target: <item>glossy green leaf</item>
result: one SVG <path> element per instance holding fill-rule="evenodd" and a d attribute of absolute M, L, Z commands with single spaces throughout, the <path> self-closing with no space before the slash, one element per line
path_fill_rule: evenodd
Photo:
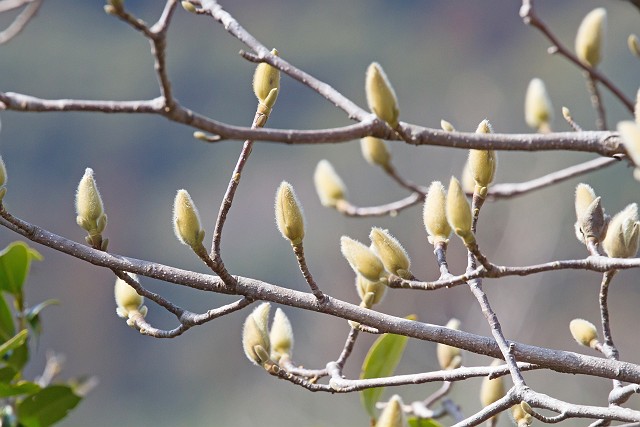
<path fill-rule="evenodd" d="M 377 378 L 392 376 L 402 356 L 407 341 L 407 337 L 393 334 L 384 334 L 376 340 L 368 352 L 363 364 L 360 379 Z M 379 388 L 365 389 L 360 392 L 362 405 L 372 419 L 376 418 L 375 406 L 382 394 L 384 387 Z M 412 315 L 407 317 L 408 319 L 415 320 L 416 316 Z"/>
<path fill-rule="evenodd" d="M 22 287 L 27 277 L 32 259 L 42 260 L 42 256 L 36 250 L 31 248 L 24 242 L 17 241 L 12 243 L 0 252 L 0 290 L 8 292 L 18 298 L 22 292 Z"/>
<path fill-rule="evenodd" d="M 15 335 L 15 326 L 13 316 L 8 304 L 4 296 L 0 292 L 0 342 L 5 342 L 10 338 Z"/>
<path fill-rule="evenodd" d="M 38 384 L 27 381 L 20 381 L 15 384 L 6 384 L 0 383 L 0 398 L 3 398 L 28 394 L 33 394 L 38 392 L 42 389 Z"/>
<path fill-rule="evenodd" d="M 17 406 L 17 415 L 20 423 L 26 427 L 47 427 L 66 417 L 69 412 L 80 402 L 81 398 L 75 394 L 69 386 L 61 385 L 53 385 L 43 389 L 21 401 Z"/>
<path fill-rule="evenodd" d="M 0 357 L 2 357 L 9 352 L 17 349 L 21 346 L 25 344 L 28 334 L 28 330 L 24 329 L 1 345 L 0 346 Z"/>
<path fill-rule="evenodd" d="M 410 418 L 407 420 L 409 425 L 409 427 L 443 427 L 443 425 L 432 419 L 415 418 L 414 416 L 414 418 Z"/>

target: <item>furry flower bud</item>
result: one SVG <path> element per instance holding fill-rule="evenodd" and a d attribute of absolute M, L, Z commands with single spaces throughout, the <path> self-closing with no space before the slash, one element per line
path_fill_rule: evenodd
<path fill-rule="evenodd" d="M 297 245 L 301 243 L 304 237 L 305 230 L 303 213 L 302 208 L 291 185 L 283 180 L 277 191 L 275 202 L 275 212 L 277 227 L 284 238 L 290 240 L 292 245 Z"/>
<path fill-rule="evenodd" d="M 423 214 L 423 219 L 429 242 L 434 245 L 440 242 L 448 242 L 452 230 L 447 220 L 446 213 L 446 190 L 440 181 L 433 181 L 428 190 L 424 205 Z"/>
<path fill-rule="evenodd" d="M 391 156 L 388 147 L 384 140 L 370 136 L 360 139 L 361 145 L 362 155 L 368 163 L 374 166 L 377 165 L 385 169 L 387 169 L 390 165 Z"/>
<path fill-rule="evenodd" d="M 437 343 L 437 358 L 441 369 L 446 370 L 456 369 L 461 366 L 462 362 L 461 349 L 441 343 Z M 458 319 L 452 318 L 445 326 L 450 329 L 459 330 L 460 322 Z"/>
<path fill-rule="evenodd" d="M 596 328 L 592 323 L 586 320 L 582 319 L 573 319 L 569 325 L 571 334 L 574 339 L 581 345 L 588 347 L 593 347 L 597 344 L 598 336 Z"/>
<path fill-rule="evenodd" d="M 314 182 L 317 193 L 320 199 L 321 204 L 326 207 L 335 207 L 339 201 L 344 200 L 346 196 L 346 187 L 341 179 L 331 164 L 328 160 L 321 160 L 316 167 L 314 174 Z"/>
<path fill-rule="evenodd" d="M 455 130 L 454 126 L 449 122 L 445 120 L 441 119 L 440 123 L 442 130 L 449 132 L 454 132 Z"/>
<path fill-rule="evenodd" d="M 553 107 L 544 83 L 541 79 L 535 78 L 530 81 L 527 90 L 525 100 L 525 120 L 528 126 L 541 132 L 548 132 L 554 115 Z"/>
<path fill-rule="evenodd" d="M 381 302 L 385 294 L 387 286 L 386 285 L 386 281 L 382 280 L 374 282 L 367 279 L 363 276 L 358 274 L 356 277 L 356 288 L 359 296 L 363 302 L 364 302 L 368 295 L 373 295 L 372 300 L 371 298 L 369 309 L 372 306 Z"/>
<path fill-rule="evenodd" d="M 366 82 L 365 86 L 367 101 L 370 109 L 377 117 L 386 122 L 394 129 L 398 124 L 399 111 L 397 97 L 386 75 L 379 63 L 373 62 L 368 68 L 366 74 Z"/>
<path fill-rule="evenodd" d="M 471 231 L 472 219 L 471 208 L 463 191 L 458 180 L 452 176 L 447 194 L 446 207 L 446 216 L 454 232 L 464 241 L 466 246 L 475 242 L 475 237 Z"/>
<path fill-rule="evenodd" d="M 382 262 L 370 248 L 359 242 L 346 236 L 341 236 L 341 252 L 348 262 L 354 271 L 369 280 L 375 282 L 379 281 L 385 274 L 384 266 Z"/>
<path fill-rule="evenodd" d="M 193 248 L 201 245 L 204 238 L 204 232 L 201 228 L 198 211 L 189 194 L 186 190 L 182 189 L 177 192 L 174 202 L 173 218 L 174 232 L 179 241 L 184 244 Z"/>
<path fill-rule="evenodd" d="M 601 61 L 603 55 L 605 40 L 605 36 L 607 20 L 607 11 L 603 8 L 596 8 L 587 14 L 583 19 L 578 29 L 575 41 L 575 49 L 578 59 L 584 64 L 595 68 Z"/>
<path fill-rule="evenodd" d="M 468 163 L 470 172 L 475 182 L 475 188 L 481 197 L 485 197 L 487 192 L 487 188 L 494 178 L 497 162 L 496 154 L 494 150 L 479 150 L 471 149 L 469 152 Z M 483 120 L 478 126 L 476 133 L 488 134 L 493 132 L 492 128 L 488 120 Z"/>
<path fill-rule="evenodd" d="M 405 427 L 408 425 L 404 415 L 403 407 L 403 403 L 399 395 L 393 395 L 381 413 L 375 427 Z"/>
<path fill-rule="evenodd" d="M 410 272 L 410 260 L 406 251 L 395 237 L 389 234 L 388 230 L 375 227 L 371 230 L 369 237 L 372 243 L 372 248 L 375 254 L 379 257 L 387 271 L 405 279 L 409 279 L 413 276 Z"/>
<path fill-rule="evenodd" d="M 531 425 L 533 421 L 533 416 L 527 411 L 531 411 L 531 407 L 524 401 L 519 404 L 514 405 L 511 410 L 512 415 L 517 427 L 527 427 Z"/>
<path fill-rule="evenodd" d="M 271 357 L 277 361 L 284 355 L 290 356 L 291 354 L 294 342 L 292 327 L 290 322 L 283 310 L 277 307 L 274 317 L 272 326 L 269 334 L 269 338 L 271 347 Z"/>
<path fill-rule="evenodd" d="M 640 41 L 637 36 L 638 35 L 632 34 L 630 34 L 627 40 L 629 50 L 634 56 L 639 57 L 640 57 Z"/>
<path fill-rule="evenodd" d="M 480 400 L 482 405 L 486 407 L 500 399 L 505 395 L 504 377 L 499 377 L 491 379 L 487 376 L 482 381 L 480 393 Z M 490 366 L 498 366 L 503 363 L 500 359 L 495 359 Z M 491 418 L 493 419 L 497 419 L 497 415 Z"/>
<path fill-rule="evenodd" d="M 253 88 L 255 96 L 258 98 L 259 102 L 269 108 L 272 108 L 276 101 L 280 83 L 280 71 L 276 68 L 265 62 L 261 62 L 256 68 L 253 79 Z M 278 56 L 278 51 L 274 48 L 271 52 L 273 55 Z"/>
<path fill-rule="evenodd" d="M 628 258 L 635 257 L 640 243 L 640 223 L 638 217 L 638 206 L 635 202 L 627 206 L 626 208 L 615 215 L 610 222 L 603 243 L 603 248 L 608 256 L 614 258 Z"/>
<path fill-rule="evenodd" d="M 136 290 L 123 280 L 118 277 L 115 282 L 114 291 L 115 301 L 117 305 L 116 313 L 123 318 L 128 318 L 131 313 L 136 312 L 141 312 L 143 307 L 144 299 L 141 295 L 138 294 Z M 137 275 L 130 273 L 128 274 L 135 280 L 137 280 Z"/>
<path fill-rule="evenodd" d="M 256 307 L 253 311 L 247 318 L 244 324 L 242 336 L 242 343 L 245 354 L 250 361 L 257 365 L 262 365 L 267 361 L 270 350 L 270 341 L 267 329 L 267 324 L 270 307 L 270 303 L 263 303 Z"/>
<path fill-rule="evenodd" d="M 632 161 L 636 166 L 634 173 L 635 178 L 640 181 L 640 124 L 637 124 L 631 121 L 623 121 L 618 124 L 617 129 L 622 139 L 626 151 Z"/>
<path fill-rule="evenodd" d="M 107 218 L 104 212 L 103 203 L 94 178 L 93 171 L 91 168 L 86 168 L 85 172 L 78 186 L 76 194 L 76 205 L 77 221 L 78 225 L 87 231 L 90 236 L 100 235 L 106 226 Z"/>
<path fill-rule="evenodd" d="M 588 239 L 595 239 L 601 242 L 605 235 L 609 218 L 604 212 L 600 197 L 596 197 L 592 188 L 585 184 L 579 184 L 576 188 L 575 207 L 577 220 L 575 224 L 575 228 L 576 236 L 581 243 L 586 243 Z"/>

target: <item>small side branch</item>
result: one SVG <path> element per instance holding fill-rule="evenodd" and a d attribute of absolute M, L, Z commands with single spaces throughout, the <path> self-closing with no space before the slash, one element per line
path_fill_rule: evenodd
<path fill-rule="evenodd" d="M 0 8 L 5 5 L 7 11 L 8 10 L 19 7 L 24 4 L 28 4 L 25 8 L 13 21 L 7 28 L 0 33 L 0 45 L 7 43 L 9 41 L 18 35 L 35 16 L 42 5 L 43 0 L 33 0 L 13 2 L 5 0 L 6 1 L 0 4 Z M 0 9 L 0 13 L 4 11 Z"/>

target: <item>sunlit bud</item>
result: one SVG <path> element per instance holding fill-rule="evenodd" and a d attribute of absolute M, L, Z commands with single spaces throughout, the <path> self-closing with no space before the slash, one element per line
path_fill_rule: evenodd
<path fill-rule="evenodd" d="M 242 336 L 242 343 L 245 354 L 250 361 L 257 365 L 261 365 L 269 359 L 270 344 L 269 337 L 267 330 L 267 323 L 269 310 L 270 306 L 269 303 L 261 303 L 247 318 L 244 324 Z"/>
<path fill-rule="evenodd" d="M 197 11 L 196 7 L 189 1 L 182 1 L 181 4 L 184 10 L 185 10 L 191 13 L 196 13 Z"/>
<path fill-rule="evenodd" d="M 575 193 L 575 204 L 576 218 L 583 216 L 589 206 L 597 197 L 592 187 L 583 183 L 577 185 Z"/>
<path fill-rule="evenodd" d="M 382 139 L 370 136 L 360 139 L 362 154 L 363 156 L 368 163 L 375 166 L 375 164 L 384 168 L 388 168 L 390 163 L 391 157 L 387 144 Z"/>
<path fill-rule="evenodd" d="M 634 175 L 637 180 L 640 180 L 640 125 L 637 124 L 631 121 L 623 121 L 618 124 L 617 129 L 621 136 L 624 144 L 625 150 L 636 167 Z"/>
<path fill-rule="evenodd" d="M 596 328 L 592 323 L 586 320 L 582 319 L 573 319 L 569 325 L 571 334 L 574 339 L 581 345 L 588 347 L 593 347 L 597 344 L 598 336 Z"/>
<path fill-rule="evenodd" d="M 475 242 L 475 237 L 471 231 L 472 219 L 471 208 L 463 191 L 458 180 L 452 176 L 447 194 L 446 207 L 446 216 L 454 232 L 464 241 L 466 246 Z"/>
<path fill-rule="evenodd" d="M 276 68 L 265 62 L 261 62 L 256 68 L 253 79 L 253 90 L 260 103 L 264 104 L 267 108 L 272 108 L 275 103 L 280 83 L 280 71 Z M 278 50 L 272 49 L 271 54 L 278 56 Z"/>
<path fill-rule="evenodd" d="M 449 132 L 454 132 L 455 130 L 454 126 L 449 122 L 445 120 L 441 120 L 440 123 L 442 130 Z"/>
<path fill-rule="evenodd" d="M 587 14 L 583 19 L 578 29 L 575 42 L 575 49 L 577 57 L 583 64 L 595 67 L 600 63 L 603 55 L 605 41 L 605 37 L 607 18 L 607 11 L 603 8 L 596 8 Z"/>
<path fill-rule="evenodd" d="M 290 240 L 292 245 L 296 245 L 302 242 L 305 232 L 303 211 L 300 204 L 291 185 L 283 180 L 277 191 L 275 202 L 275 213 L 277 226 L 284 238 Z"/>
<path fill-rule="evenodd" d="M 635 34 L 630 34 L 627 40 L 628 44 L 628 47 L 631 53 L 637 57 L 640 57 L 640 42 L 638 38 Z"/>
<path fill-rule="evenodd" d="M 565 120 L 570 121 L 572 120 L 570 109 L 564 106 L 562 108 L 562 114 L 565 119 Z"/>
<path fill-rule="evenodd" d="M 95 182 L 92 168 L 87 168 L 78 186 L 76 196 L 76 205 L 77 221 L 78 225 L 87 231 L 91 236 L 98 235 L 104 230 L 107 220 L 104 210 L 103 203 Z"/>
<path fill-rule="evenodd" d="M 638 207 L 636 203 L 632 203 L 623 210 L 616 214 L 610 221 L 605 238 L 603 242 L 603 248 L 608 256 L 614 258 L 630 258 L 636 255 L 640 241 L 640 223 L 638 217 Z"/>
<path fill-rule="evenodd" d="M 338 202 L 345 199 L 346 195 L 346 188 L 342 180 L 328 160 L 321 160 L 316 167 L 314 174 L 314 184 L 322 205 L 326 207 L 335 207 Z"/>
<path fill-rule="evenodd" d="M 123 280 L 118 277 L 115 282 L 114 293 L 117 309 L 117 313 L 120 317 L 127 318 L 131 312 L 141 312 L 141 308 L 143 307 L 144 298 L 136 292 L 136 290 Z M 137 280 L 137 275 L 130 273 L 128 274 L 135 280 Z"/>
<path fill-rule="evenodd" d="M 271 356 L 275 361 L 279 360 L 282 355 L 291 355 L 294 342 L 294 338 L 291 324 L 284 312 L 279 308 L 277 308 L 275 313 L 273 322 L 269 336 L 271 347 Z"/>
<path fill-rule="evenodd" d="M 549 131 L 549 126 L 553 119 L 553 107 L 544 83 L 541 79 L 535 78 L 530 81 L 527 89 L 525 101 L 525 120 L 528 126 L 539 131 Z"/>
<path fill-rule="evenodd" d="M 193 248 L 201 245 L 204 238 L 204 230 L 201 229 L 199 214 L 189 194 L 186 190 L 182 189 L 177 192 L 174 202 L 173 218 L 174 232 L 180 242 Z"/>
<path fill-rule="evenodd" d="M 471 171 L 468 158 L 467 157 L 467 161 L 466 161 L 462 171 L 461 182 L 462 187 L 464 192 L 470 194 L 474 193 L 475 187 L 476 185 L 475 180 Z"/>
<path fill-rule="evenodd" d="M 599 242 L 604 239 L 607 228 L 609 217 L 604 214 L 604 209 L 601 202 L 601 198 L 597 197 L 584 211 L 582 215 L 578 217 L 575 225 L 577 238 L 584 243 L 589 239 L 593 238 Z"/>
<path fill-rule="evenodd" d="M 441 343 L 437 343 L 437 358 L 441 369 L 447 370 L 456 369 L 462 365 L 461 349 Z M 460 324 L 459 319 L 451 318 L 447 324 L 446 327 L 450 329 L 459 330 Z"/>
<path fill-rule="evenodd" d="M 341 236 L 341 251 L 343 255 L 347 260 L 354 271 L 369 280 L 376 282 L 386 275 L 385 274 L 383 263 L 370 248 L 359 242 L 346 236 Z"/>
<path fill-rule="evenodd" d="M 525 405 L 530 408 L 530 406 L 526 402 L 522 402 L 519 404 L 517 404 L 512 407 L 511 412 L 514 420 L 517 427 L 526 427 L 531 425 L 533 421 L 533 417 L 522 407 Z"/>
<path fill-rule="evenodd" d="M 440 242 L 448 242 L 452 230 L 447 220 L 446 213 L 446 194 L 444 186 L 438 181 L 433 181 L 429 187 L 425 201 L 423 212 L 423 219 L 429 242 L 434 245 Z"/>
<path fill-rule="evenodd" d="M 505 395 L 505 391 L 504 380 L 502 376 L 491 379 L 487 376 L 483 378 L 480 393 L 480 400 L 482 405 L 486 407 L 500 399 Z M 498 366 L 504 363 L 500 360 L 496 359 L 492 362 L 491 366 Z M 493 419 L 494 420 L 498 419 L 496 414 Z"/>
<path fill-rule="evenodd" d="M 375 427 L 404 427 L 408 426 L 402 407 L 403 403 L 399 395 L 393 395 L 381 413 Z"/>
<path fill-rule="evenodd" d="M 481 197 L 485 197 L 487 192 L 487 188 L 494 178 L 497 162 L 496 152 L 492 150 L 479 150 L 471 149 L 469 152 L 468 163 L 470 172 L 475 182 L 475 187 Z M 492 133 L 492 129 L 488 120 L 483 120 L 479 125 L 475 133 Z"/>
<path fill-rule="evenodd" d="M 403 278 L 408 279 L 412 277 L 410 271 L 410 260 L 406 251 L 395 237 L 389 234 L 388 230 L 375 227 L 371 231 L 369 236 L 372 243 L 372 249 L 382 262 L 387 271 Z"/>
<path fill-rule="evenodd" d="M 372 306 L 381 302 L 385 294 L 387 286 L 385 280 L 381 280 L 373 282 L 367 279 L 363 276 L 358 274 L 356 277 L 356 287 L 358 294 L 362 301 L 366 300 L 365 299 L 366 295 L 370 294 L 374 295 L 368 307 L 369 309 Z"/>
<path fill-rule="evenodd" d="M 367 101 L 370 109 L 377 117 L 386 122 L 394 129 L 398 124 L 399 111 L 397 97 L 385 73 L 382 68 L 378 63 L 374 62 L 368 68 L 366 74 L 366 82 L 365 86 Z"/>

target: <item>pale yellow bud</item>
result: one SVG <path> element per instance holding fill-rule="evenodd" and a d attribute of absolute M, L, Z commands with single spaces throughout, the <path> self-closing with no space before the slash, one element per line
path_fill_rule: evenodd
<path fill-rule="evenodd" d="M 634 175 L 638 181 L 640 178 L 640 125 L 637 124 L 631 121 L 623 121 L 618 124 L 617 129 L 622 139 L 626 151 L 629 157 L 636 166 Z"/>
<path fill-rule="evenodd" d="M 393 395 L 381 413 L 375 427 L 407 427 L 408 425 L 404 415 L 403 407 L 403 403 L 399 395 Z"/>
<path fill-rule="evenodd" d="M 447 370 L 456 369 L 462 365 L 461 349 L 441 343 L 437 343 L 437 358 L 441 369 Z M 446 327 L 450 329 L 459 330 L 460 324 L 459 319 L 451 318 L 447 324 Z"/>
<path fill-rule="evenodd" d="M 302 208 L 291 185 L 283 180 L 277 191 L 275 202 L 275 213 L 277 226 L 284 238 L 290 240 L 293 246 L 301 243 L 304 237 L 305 230 L 303 213 Z"/>
<path fill-rule="evenodd" d="M 95 182 L 92 168 L 87 168 L 78 186 L 76 194 L 76 205 L 77 221 L 78 225 L 84 229 L 92 236 L 99 235 L 105 228 L 107 219 L 104 213 L 103 203 Z"/>
<path fill-rule="evenodd" d="M 362 155 L 368 163 L 375 166 L 376 165 L 380 166 L 386 169 L 390 164 L 391 156 L 386 143 L 382 139 L 370 136 L 360 139 L 361 145 Z"/>
<path fill-rule="evenodd" d="M 531 409 L 529 405 L 525 402 L 522 402 L 513 406 L 511 410 L 512 415 L 517 427 L 526 427 L 531 425 L 533 421 L 533 417 L 522 407 L 525 405 L 530 409 Z"/>
<path fill-rule="evenodd" d="M 346 188 L 343 182 L 329 161 L 325 160 L 321 160 L 316 167 L 314 174 L 314 184 L 322 205 L 328 207 L 335 207 L 338 202 L 345 199 L 346 195 Z"/>
<path fill-rule="evenodd" d="M 577 185 L 575 193 L 575 204 L 576 218 L 579 218 L 584 215 L 587 209 L 596 198 L 597 197 L 593 188 L 586 184 L 581 183 Z"/>
<path fill-rule="evenodd" d="M 452 176 L 447 194 L 446 207 L 446 216 L 454 232 L 464 241 L 466 246 L 475 242 L 475 237 L 471 231 L 472 219 L 471 208 L 463 191 L 458 180 Z"/>
<path fill-rule="evenodd" d="M 471 176 L 473 177 L 480 196 L 485 197 L 487 192 L 487 188 L 494 178 L 497 164 L 497 157 L 494 150 L 479 150 L 471 149 L 469 152 L 468 163 Z M 488 120 L 483 120 L 479 125 L 475 133 L 493 133 L 492 128 Z"/>
<path fill-rule="evenodd" d="M 525 120 L 528 126 L 539 131 L 548 130 L 554 116 L 553 107 L 544 83 L 541 79 L 535 78 L 530 81 L 527 89 L 525 101 Z"/>
<path fill-rule="evenodd" d="M 630 34 L 627 40 L 628 44 L 629 51 L 636 57 L 640 57 L 640 42 L 638 38 L 635 34 Z"/>
<path fill-rule="evenodd" d="M 189 194 L 186 190 L 182 189 L 177 192 L 174 202 L 173 218 L 174 232 L 180 242 L 193 248 L 197 247 L 202 244 L 204 237 L 204 232 L 201 228 L 198 211 Z"/>
<path fill-rule="evenodd" d="M 605 238 L 603 242 L 603 248 L 608 256 L 614 258 L 628 258 L 635 257 L 640 243 L 640 223 L 638 217 L 638 204 L 632 203 L 613 217 L 609 224 Z"/>
<path fill-rule="evenodd" d="M 454 126 L 449 122 L 445 120 L 441 120 L 440 123 L 442 130 L 449 132 L 454 132 L 455 130 Z"/>
<path fill-rule="evenodd" d="M 575 201 L 576 219 L 575 228 L 576 236 L 581 243 L 586 243 L 586 239 L 593 238 L 599 241 L 603 239 L 605 235 L 609 218 L 604 213 L 600 197 L 596 197 L 595 193 L 591 187 L 582 183 L 576 187 Z"/>
<path fill-rule="evenodd" d="M 491 379 L 487 375 L 482 382 L 480 392 L 480 400 L 482 405 L 486 407 L 504 397 L 505 393 L 505 388 L 503 376 Z M 500 360 L 496 359 L 492 362 L 491 366 L 498 366 L 504 363 Z M 497 415 L 491 418 L 497 420 Z"/>
<path fill-rule="evenodd" d="M 462 171 L 461 181 L 461 185 L 465 193 L 471 194 L 474 193 L 475 187 L 476 185 L 475 180 L 471 171 L 468 159 L 468 157 L 466 161 Z"/>
<path fill-rule="evenodd" d="M 282 355 L 286 355 L 290 356 L 291 354 L 294 342 L 294 338 L 291 323 L 283 311 L 277 307 L 274 317 L 273 323 L 270 331 L 269 338 L 271 346 L 271 356 L 275 361 L 279 360 Z"/>
<path fill-rule="evenodd" d="M 423 214 L 424 225 L 428 235 L 429 243 L 434 245 L 440 242 L 448 242 L 452 230 L 447 220 L 446 213 L 446 194 L 444 186 L 438 181 L 433 181 L 428 190 L 424 205 Z"/>
<path fill-rule="evenodd" d="M 582 319 L 573 319 L 569 325 L 571 334 L 574 339 L 581 345 L 593 348 L 597 343 L 598 337 L 597 331 L 595 326 L 590 322 L 586 320 Z"/>
<path fill-rule="evenodd" d="M 189 1 L 183 1 L 182 0 L 181 5 L 183 8 L 185 10 L 191 13 L 197 13 L 197 10 L 195 6 Z"/>
<path fill-rule="evenodd" d="M 607 11 L 603 8 L 596 8 L 587 14 L 583 19 L 578 29 L 575 42 L 575 49 L 578 59 L 584 64 L 595 68 L 601 61 L 603 55 L 605 40 L 605 36 L 607 20 Z"/>
<path fill-rule="evenodd" d="M 136 290 L 123 280 L 118 277 L 115 282 L 114 290 L 114 294 L 117 307 L 117 312 L 120 317 L 127 318 L 131 312 L 140 312 L 144 302 L 144 298 L 138 294 Z M 137 280 L 137 276 L 131 273 L 127 273 L 135 280 Z"/>
<path fill-rule="evenodd" d="M 261 303 L 247 318 L 244 324 L 242 336 L 242 343 L 245 354 L 250 361 L 257 365 L 262 365 L 269 359 L 270 343 L 267 327 L 268 316 L 270 307 L 270 303 Z"/>
<path fill-rule="evenodd" d="M 369 236 L 371 240 L 374 253 L 379 257 L 387 271 L 405 279 L 409 279 L 413 276 L 410 272 L 410 259 L 406 251 L 395 237 L 389 234 L 388 230 L 375 227 L 371 231 Z"/>
<path fill-rule="evenodd" d="M 397 97 L 385 73 L 382 68 L 378 63 L 374 62 L 368 68 L 366 74 L 366 82 L 365 86 L 367 101 L 370 109 L 377 117 L 386 122 L 394 129 L 398 124 L 399 111 Z"/>
<path fill-rule="evenodd" d="M 382 262 L 370 248 L 359 242 L 346 236 L 341 236 L 341 251 L 343 255 L 347 260 L 354 271 L 369 280 L 376 282 L 385 276 L 384 266 Z"/>
<path fill-rule="evenodd" d="M 562 108 L 562 114 L 565 119 L 565 120 L 570 121 L 572 120 L 570 109 L 564 106 Z"/>
<path fill-rule="evenodd" d="M 253 79 L 253 90 L 260 103 L 264 104 L 267 108 L 272 108 L 275 103 L 280 83 L 280 71 L 276 68 L 265 62 L 261 62 L 256 68 Z M 271 52 L 273 55 L 278 56 L 278 51 L 274 48 Z"/>
<path fill-rule="evenodd" d="M 367 279 L 359 273 L 356 277 L 356 288 L 359 296 L 364 303 L 367 295 L 373 295 L 368 308 L 372 306 L 381 302 L 385 294 L 387 286 L 386 284 L 386 280 L 381 280 L 374 282 Z"/>

